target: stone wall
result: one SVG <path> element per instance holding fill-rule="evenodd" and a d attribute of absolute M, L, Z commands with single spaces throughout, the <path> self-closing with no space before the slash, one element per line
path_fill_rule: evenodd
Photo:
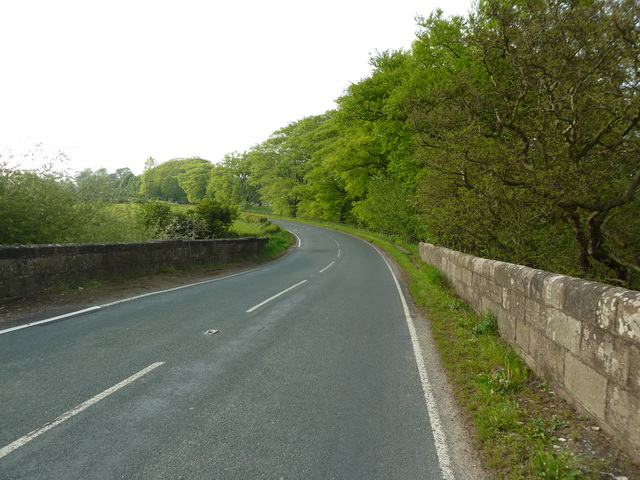
<path fill-rule="evenodd" d="M 75 285 L 94 280 L 112 279 L 132 275 L 141 275 L 155 273 L 165 268 L 227 263 L 247 259 L 257 254 L 261 247 L 267 242 L 267 238 L 242 238 L 236 239 L 192 240 L 170 240 L 147 242 L 103 243 L 0 246 L 0 300 L 28 295 L 65 285 Z"/>
<path fill-rule="evenodd" d="M 491 311 L 496 316 L 501 336 L 516 349 L 532 370 L 547 380 L 552 388 L 582 413 L 588 414 L 624 448 L 636 461 L 640 461 L 640 292 L 546 272 L 522 266 L 476 257 L 422 242 L 420 250 L 422 260 L 438 268 L 457 291 L 458 295 L 480 313 Z"/>

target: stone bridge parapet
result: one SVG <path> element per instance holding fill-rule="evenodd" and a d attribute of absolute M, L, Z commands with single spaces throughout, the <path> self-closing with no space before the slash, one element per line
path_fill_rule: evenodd
<path fill-rule="evenodd" d="M 501 336 L 514 347 L 532 370 L 547 380 L 553 389 L 581 412 L 589 415 L 623 447 L 636 461 L 640 461 L 640 292 L 537 270 L 522 266 L 476 257 L 426 243 L 420 243 L 421 260 L 439 269 L 461 297 L 479 313 L 490 311 L 496 316 Z"/>
<path fill-rule="evenodd" d="M 267 243 L 268 238 L 240 238 L 234 239 L 190 240 L 167 240 L 144 242 L 101 243 L 0 246 L 0 300 L 30 295 L 56 287 L 80 284 L 94 280 L 101 280 L 156 273 L 165 268 L 178 268 L 194 265 L 221 264 L 245 260 L 257 255 L 262 246 Z"/>

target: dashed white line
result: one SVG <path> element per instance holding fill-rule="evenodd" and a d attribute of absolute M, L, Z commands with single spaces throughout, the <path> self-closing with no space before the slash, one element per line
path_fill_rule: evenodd
<path fill-rule="evenodd" d="M 282 295 L 307 282 L 307 280 L 304 280 L 282 291 L 275 295 L 256 305 L 246 311 L 246 313 L 250 313 L 269 302 Z"/>
<path fill-rule="evenodd" d="M 335 261 L 332 261 L 331 263 L 321 270 L 320 269 L 319 273 L 322 273 L 328 269 L 333 265 L 335 264 Z"/>
<path fill-rule="evenodd" d="M 17 449 L 23 446 L 39 436 L 88 408 L 103 399 L 131 383 L 163 364 L 165 362 L 156 362 L 135 374 L 81 404 L 38 429 L 31 432 L 8 445 L 0 449 L 0 459 Z"/>

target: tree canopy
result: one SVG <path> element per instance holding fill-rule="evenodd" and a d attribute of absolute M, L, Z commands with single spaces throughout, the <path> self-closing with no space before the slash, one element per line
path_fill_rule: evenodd
<path fill-rule="evenodd" d="M 371 58 L 372 74 L 349 87 L 337 101 L 337 109 L 290 123 L 242 156 L 247 177 L 242 181 L 256 188 L 262 200 L 271 204 L 277 213 L 364 223 L 373 227 L 390 229 L 472 253 L 554 271 L 627 285 L 640 285 L 640 205 L 636 195 L 640 181 L 639 87 L 640 75 L 640 5 L 634 0 L 482 0 L 467 17 L 445 17 L 439 11 L 417 21 L 420 29 L 410 51 L 384 51 Z M 220 166 L 215 175 L 222 177 L 227 166 Z"/>

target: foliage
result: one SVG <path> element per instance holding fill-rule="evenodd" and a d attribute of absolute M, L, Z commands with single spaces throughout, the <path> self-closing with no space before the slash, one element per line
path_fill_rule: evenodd
<path fill-rule="evenodd" d="M 213 166 L 209 161 L 196 157 L 182 159 L 174 159 L 158 164 L 153 159 L 149 159 L 140 180 L 140 195 L 145 198 L 162 200 L 174 202 L 198 202 L 205 196 L 209 173 Z"/>
<path fill-rule="evenodd" d="M 132 241 L 150 239 L 150 232 L 130 212 L 118 208 L 112 203 L 114 199 L 113 190 L 108 187 L 107 179 L 116 178 L 105 172 L 94 173 L 88 170 L 74 179 L 64 173 L 47 168 L 39 170 L 24 170 L 1 167 L 0 172 L 0 244 L 28 244 L 106 241 Z M 120 169 L 120 179 L 127 179 L 128 169 Z"/>
<path fill-rule="evenodd" d="M 419 20 L 420 30 L 410 52 L 386 51 L 372 57 L 373 74 L 350 86 L 337 101 L 338 109 L 291 123 L 242 157 L 250 177 L 242 180 L 257 187 L 276 214 L 343 221 L 352 219 L 375 228 L 393 230 L 473 254 L 630 287 L 640 287 L 640 205 L 636 195 L 640 181 L 640 72 L 637 54 L 640 47 L 640 5 L 632 0 L 483 0 L 468 17 L 444 18 L 440 11 Z"/>
<path fill-rule="evenodd" d="M 259 190 L 259 185 L 252 181 L 251 172 L 251 164 L 247 153 L 240 154 L 235 153 L 226 155 L 223 161 L 212 168 L 208 180 L 206 191 L 209 196 L 225 203 L 237 205 L 242 209 L 246 209 L 261 202 Z"/>
<path fill-rule="evenodd" d="M 12 170 L 2 167 L 0 171 L 0 244 L 59 243 L 73 241 L 74 222 L 82 224 L 93 216 L 93 209 L 74 195 L 73 185 L 69 179 L 59 173 L 48 170 L 40 171 L 28 171 Z"/>
<path fill-rule="evenodd" d="M 158 231 L 163 230 L 169 222 L 171 214 L 171 208 L 169 204 L 157 200 L 149 201 L 140 199 L 136 202 L 137 210 L 140 221 L 145 228 L 152 229 Z"/>
<path fill-rule="evenodd" d="M 537 478 L 541 479 L 556 480 L 569 480 L 579 478 L 582 472 L 572 465 L 571 455 L 567 453 L 559 453 L 551 450 L 547 452 L 539 452 L 532 460 L 533 465 L 532 469 Z"/>
<path fill-rule="evenodd" d="M 211 236 L 208 224 L 204 219 L 196 215 L 191 211 L 185 213 L 177 211 L 173 211 L 169 215 L 166 222 L 160 231 L 160 235 L 165 238 L 190 240 L 210 238 Z"/>
<path fill-rule="evenodd" d="M 238 209 L 234 206 L 226 205 L 216 200 L 206 198 L 195 207 L 194 215 L 203 222 L 206 227 L 207 234 L 209 238 L 218 238 L 229 234 L 229 229 L 238 215 Z"/>
<path fill-rule="evenodd" d="M 304 198 L 307 182 L 306 175 L 310 167 L 310 160 L 315 146 L 307 140 L 307 136 L 317 127 L 318 123 L 324 120 L 320 117 L 308 117 L 300 121 L 292 123 L 274 133 L 268 140 L 257 146 L 249 153 L 253 182 L 260 186 L 260 194 L 264 201 L 271 203 L 275 212 L 293 217 L 297 216 L 300 205 Z"/>
<path fill-rule="evenodd" d="M 76 175 L 74 179 L 76 192 L 80 195 L 87 198 L 99 199 L 107 201 L 127 201 L 137 197 L 140 184 L 139 177 L 135 176 L 131 170 L 127 167 L 118 169 L 113 173 L 109 173 L 106 169 L 102 168 L 95 171 L 89 168 L 84 169 Z"/>

